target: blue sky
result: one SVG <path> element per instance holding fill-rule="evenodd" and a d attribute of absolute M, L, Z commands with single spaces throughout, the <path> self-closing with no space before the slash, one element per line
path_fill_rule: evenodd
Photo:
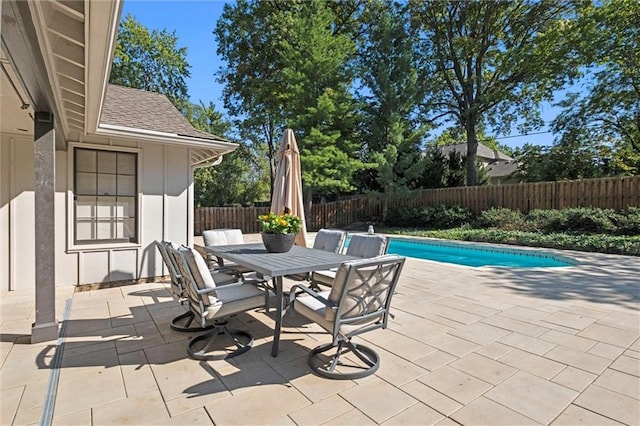
<path fill-rule="evenodd" d="M 216 43 L 213 30 L 226 2 L 221 0 L 178 1 L 164 0 L 125 0 L 122 15 L 123 19 L 128 13 L 132 15 L 143 25 L 149 29 L 165 29 L 170 32 L 175 31 L 180 47 L 187 47 L 187 60 L 191 67 L 190 71 L 191 76 L 187 83 L 192 103 L 198 103 L 201 99 L 206 105 L 210 101 L 214 102 L 217 110 L 224 111 L 222 99 L 222 86 L 216 82 L 215 73 L 222 63 L 216 52 Z M 550 133 L 543 133 L 528 136 L 500 138 L 499 143 L 512 147 L 518 147 L 527 142 L 542 145 L 552 145 L 554 136 Z M 547 103 L 541 106 L 542 116 L 546 123 L 552 120 L 559 111 Z M 548 129 L 545 127 L 535 132 L 543 132 Z M 519 134 L 514 128 L 513 136 Z"/>

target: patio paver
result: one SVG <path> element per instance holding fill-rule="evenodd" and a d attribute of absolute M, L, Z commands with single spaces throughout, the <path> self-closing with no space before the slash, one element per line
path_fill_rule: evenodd
<path fill-rule="evenodd" d="M 640 262 L 638 258 L 566 252 L 583 263 L 575 267 L 538 269 L 470 268 L 408 258 L 393 303 L 389 328 L 358 337 L 376 348 L 381 356 L 381 368 L 372 376 L 358 380 L 334 381 L 312 375 L 306 363 L 308 351 L 329 338 L 320 328 L 290 314 L 285 317 L 280 356 L 270 357 L 273 316 L 260 309 L 232 318 L 234 326 L 252 331 L 256 340 L 250 352 L 228 361 L 197 362 L 186 357 L 186 344 L 191 335 L 170 330 L 169 320 L 185 309 L 172 296 L 168 282 L 143 284 L 80 292 L 68 287 L 57 288 L 56 306 L 61 317 L 66 301 L 71 300 L 53 419 L 53 425 L 151 424 L 158 425 L 184 425 L 275 424 L 279 425 L 348 424 L 427 424 L 450 425 L 469 424 L 640 425 Z M 55 354 L 60 350 L 55 341 L 29 345 L 29 334 L 34 315 L 33 290 L 0 293 L 0 425 L 37 424 L 41 419 Z"/>

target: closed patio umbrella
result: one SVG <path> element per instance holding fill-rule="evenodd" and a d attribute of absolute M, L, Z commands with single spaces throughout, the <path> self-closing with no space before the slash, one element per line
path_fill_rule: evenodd
<path fill-rule="evenodd" d="M 278 162 L 271 203 L 271 211 L 277 214 L 281 214 L 285 212 L 298 216 L 302 219 L 302 224 L 301 231 L 296 235 L 295 244 L 306 247 L 307 235 L 302 190 L 300 156 L 295 137 L 292 129 L 286 129 L 284 133 L 278 153 Z"/>

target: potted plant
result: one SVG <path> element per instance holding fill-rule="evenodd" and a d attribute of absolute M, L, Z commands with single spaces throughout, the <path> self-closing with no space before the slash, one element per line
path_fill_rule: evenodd
<path fill-rule="evenodd" d="M 267 252 L 280 253 L 288 252 L 294 244 L 295 236 L 301 230 L 302 221 L 299 217 L 288 213 L 277 215 L 272 212 L 268 214 L 258 216 L 258 220 L 262 225 L 262 239 Z"/>

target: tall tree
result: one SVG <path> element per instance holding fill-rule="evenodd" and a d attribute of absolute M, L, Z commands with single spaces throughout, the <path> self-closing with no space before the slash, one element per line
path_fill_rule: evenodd
<path fill-rule="evenodd" d="M 272 187 L 275 174 L 275 157 L 277 150 L 278 132 L 284 127 L 281 109 L 282 95 L 280 90 L 285 83 L 280 71 L 281 66 L 278 55 L 279 43 L 278 30 L 281 26 L 275 16 L 278 9 L 273 2 L 253 3 L 246 0 L 241 0 L 233 4 L 226 4 L 214 31 L 217 43 L 217 52 L 227 64 L 218 71 L 218 81 L 224 84 L 223 95 L 225 106 L 231 116 L 237 117 L 236 123 L 245 137 L 255 143 L 254 149 L 265 152 L 269 162 L 269 174 Z"/>
<path fill-rule="evenodd" d="M 469 1 L 411 0 L 407 9 L 413 26 L 421 37 L 423 60 L 421 66 L 432 90 L 428 98 L 435 118 L 449 118 L 465 130 L 467 142 L 467 185 L 477 185 L 477 129 L 487 123 L 500 132 L 507 132 L 519 119 L 521 124 L 519 130 L 524 131 L 542 124 L 537 106 L 543 100 L 551 99 L 554 90 L 561 87 L 568 77 L 578 74 L 570 46 L 562 41 L 572 31 L 573 23 L 565 19 L 572 13 L 572 2 L 559 0 L 491 1 Z"/>
<path fill-rule="evenodd" d="M 110 79 L 111 83 L 159 93 L 166 95 L 176 108 L 184 112 L 188 102 L 186 79 L 190 76 L 188 63 L 186 59 L 187 47 L 178 47 L 178 39 L 174 32 L 169 33 L 166 29 L 150 31 L 129 14 L 120 22 Z"/>
<path fill-rule="evenodd" d="M 564 138 L 580 134 L 590 138 L 584 140 L 585 145 L 594 140 L 607 140 L 617 152 L 621 165 L 628 174 L 640 174 L 640 2 L 633 0 L 606 0 L 589 6 L 583 10 L 578 20 L 581 35 L 577 39 L 583 61 L 589 70 L 586 88 L 582 93 L 571 93 L 560 104 L 565 110 L 552 122 L 552 128 Z"/>
<path fill-rule="evenodd" d="M 413 40 L 410 36 L 397 6 L 386 0 L 377 2 L 381 6 L 374 25 L 369 27 L 363 38 L 364 42 L 359 55 L 359 75 L 365 94 L 361 100 L 363 107 L 362 134 L 365 140 L 369 158 L 376 164 L 375 177 L 380 188 L 385 192 L 398 193 L 417 188 L 424 166 L 421 156 L 420 147 L 427 128 L 419 119 L 418 108 L 424 96 L 423 89 L 415 64 Z"/>
<path fill-rule="evenodd" d="M 516 149 L 515 155 L 519 164 L 518 176 L 526 182 L 549 181 L 572 179 L 596 178 L 621 174 L 622 170 L 610 145 L 605 141 L 600 140 L 593 134 L 584 134 L 590 129 L 575 129 L 575 132 L 566 132 L 560 140 L 552 146 L 542 146 L 526 144 L 521 148 Z"/>
<path fill-rule="evenodd" d="M 352 78 L 347 65 L 355 50 L 353 41 L 347 36 L 333 31 L 337 28 L 333 9 L 323 2 L 285 1 L 240 1 L 226 6 L 215 32 L 218 42 L 218 52 L 228 64 L 220 72 L 220 81 L 225 83 L 224 98 L 228 110 L 239 119 L 244 132 L 257 132 L 251 139 L 265 142 L 273 176 L 278 138 L 286 126 L 292 127 L 297 137 L 300 150 L 306 202 L 310 204 L 314 189 L 327 193 L 351 189 L 351 176 L 359 164 L 355 157 L 358 147 L 348 133 L 353 127 L 353 101 L 349 92 Z"/>

